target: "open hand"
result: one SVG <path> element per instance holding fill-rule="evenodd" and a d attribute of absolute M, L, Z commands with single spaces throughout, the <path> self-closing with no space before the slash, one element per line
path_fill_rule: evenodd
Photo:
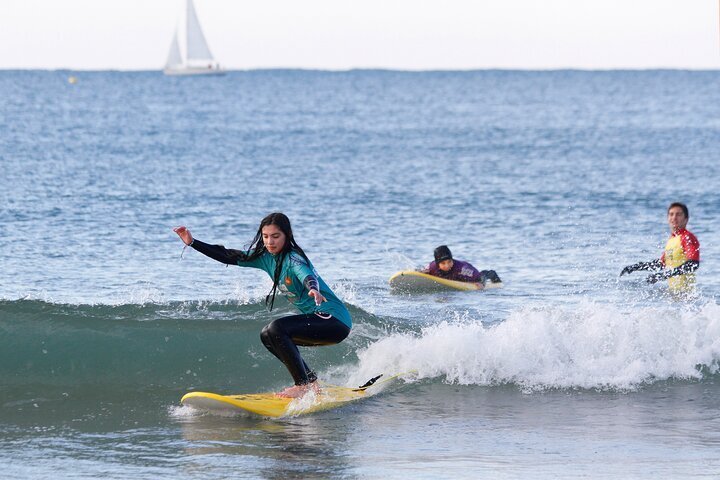
<path fill-rule="evenodd" d="M 632 266 L 627 266 L 623 268 L 620 274 L 620 276 L 622 276 L 626 274 L 632 273 L 634 270 Z"/>
<path fill-rule="evenodd" d="M 315 302 L 318 306 L 322 303 L 327 301 L 325 297 L 318 291 L 314 289 L 311 289 L 308 293 L 309 296 L 314 298 Z"/>
<path fill-rule="evenodd" d="M 185 244 L 185 245 L 189 245 L 193 242 L 193 238 L 189 230 L 184 226 L 179 226 L 173 229 L 173 230 L 181 239 Z"/>

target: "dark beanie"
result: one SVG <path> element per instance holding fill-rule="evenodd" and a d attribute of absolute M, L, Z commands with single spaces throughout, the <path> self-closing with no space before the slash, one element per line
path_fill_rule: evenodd
<path fill-rule="evenodd" d="M 438 247 L 434 250 L 434 254 L 435 262 L 439 263 L 444 260 L 452 259 L 452 254 L 450 250 L 446 245 L 443 245 Z"/>

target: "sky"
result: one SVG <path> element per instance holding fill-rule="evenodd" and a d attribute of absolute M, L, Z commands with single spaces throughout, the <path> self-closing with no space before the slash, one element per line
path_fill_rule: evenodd
<path fill-rule="evenodd" d="M 524 69 L 642 69 L 649 68 L 720 69 L 719 0 L 289 0 L 195 0 L 196 10 L 213 55 L 226 69 L 293 68 L 341 70 L 356 68 L 380 68 L 405 70 Z M 0 0 L 0 69 L 155 70 L 163 67 L 184 0 Z"/>

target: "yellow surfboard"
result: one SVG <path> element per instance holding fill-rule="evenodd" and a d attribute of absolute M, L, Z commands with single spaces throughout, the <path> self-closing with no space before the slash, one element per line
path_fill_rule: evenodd
<path fill-rule="evenodd" d="M 494 283 L 488 282 L 484 284 L 480 283 L 463 282 L 445 279 L 416 271 L 409 270 L 407 271 L 401 271 L 395 274 L 390 278 L 389 283 L 392 290 L 405 293 L 413 293 L 456 290 L 466 291 L 496 288 L 503 287 L 501 282 Z"/>
<path fill-rule="evenodd" d="M 180 399 L 183 405 L 212 412 L 231 413 L 249 412 L 258 415 L 268 417 L 280 417 L 307 414 L 340 407 L 346 404 L 367 398 L 379 392 L 390 382 L 408 374 L 397 374 L 377 382 L 382 375 L 376 377 L 361 387 L 351 388 L 326 384 L 322 384 L 319 393 L 310 393 L 301 398 L 291 398 L 279 397 L 274 392 L 252 394 L 224 395 L 206 392 L 189 392 Z"/>

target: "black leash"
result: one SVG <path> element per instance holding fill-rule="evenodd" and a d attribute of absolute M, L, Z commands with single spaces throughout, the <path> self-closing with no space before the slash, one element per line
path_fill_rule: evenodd
<path fill-rule="evenodd" d="M 361 391 L 366 389 L 374 384 L 377 380 L 383 376 L 383 374 L 381 374 L 375 377 L 374 377 L 369 380 L 364 384 L 360 386 L 356 389 L 353 390 L 355 391 Z"/>

